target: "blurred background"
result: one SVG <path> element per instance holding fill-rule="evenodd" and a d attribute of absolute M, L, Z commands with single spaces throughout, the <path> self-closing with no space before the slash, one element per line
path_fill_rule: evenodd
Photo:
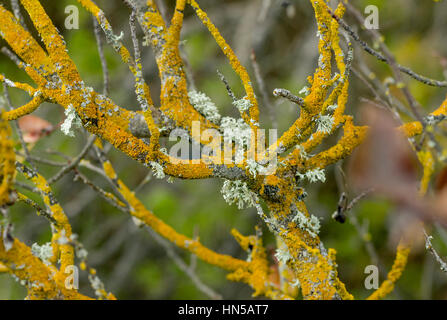
<path fill-rule="evenodd" d="M 256 0 L 198 1 L 246 67 L 256 84 L 250 54 L 254 50 L 270 101 L 269 106 L 261 97 L 261 92 L 257 90 L 261 111 L 261 127 L 273 128 L 276 121 L 280 133 L 287 129 L 297 117 L 297 108 L 288 101 L 274 98 L 271 92 L 276 88 L 286 88 L 295 94 L 308 84 L 306 78 L 313 73 L 318 61 L 316 26 L 310 1 Z M 137 228 L 130 217 L 120 212 L 99 197 L 70 173 L 52 187 L 70 220 L 74 231 L 89 252 L 88 263 L 96 269 L 106 288 L 120 299 L 208 299 L 171 260 L 165 251 L 146 230 Z M 403 217 L 390 202 L 380 197 L 368 197 L 360 201 L 349 214 L 347 222 L 342 225 L 331 218 L 340 197 L 340 168 L 347 167 L 344 162 L 327 169 L 327 183 L 304 185 L 309 195 L 306 202 L 311 213 L 321 218 L 321 238 L 327 248 L 335 247 L 340 278 L 357 299 L 366 297 L 372 292 L 364 287 L 364 270 L 367 265 L 378 263 L 382 282 L 394 259 L 396 246 L 393 228 Z M 176 179 L 173 184 L 153 178 L 136 193 L 147 207 L 178 231 L 188 236 L 199 236 L 202 243 L 216 251 L 244 259 L 246 255 L 229 233 L 235 227 L 243 234 L 253 234 L 255 225 L 260 222 L 254 208 L 243 210 L 226 204 L 220 193 L 222 180 L 185 181 Z M 376 5 L 379 9 L 379 30 L 389 48 L 399 62 L 426 76 L 444 80 L 447 75 L 447 2 L 411 0 L 354 0 L 350 3 L 362 13 L 367 5 Z M 211 97 L 223 115 L 238 116 L 216 71 L 222 72 L 239 98 L 244 95 L 241 84 L 207 30 L 194 15 L 191 8 L 187 8 L 182 36 L 183 52 L 189 63 L 188 69 L 197 89 Z M 85 82 L 101 93 L 102 89 L 102 71 L 97 49 L 91 16 L 74 0 L 40 1 L 66 40 L 69 52 Z M 437 263 L 420 242 L 410 255 L 409 264 L 389 299 L 447 299 L 447 274 L 440 271 Z M 362 105 L 376 98 L 365 82 L 384 84 L 391 75 L 389 67 L 373 58 L 356 46 L 349 101 L 346 113 L 357 116 Z M 29 245 L 35 242 L 42 244 L 50 240 L 51 232 L 47 221 L 28 207 L 18 203 L 11 208 L 10 214 L 14 227 L 14 235 Z M 105 45 L 105 51 L 110 73 L 111 98 L 122 107 L 137 110 L 133 77 L 110 46 Z M 203 282 L 226 299 L 250 299 L 252 291 L 248 286 L 226 280 L 226 271 L 197 261 L 181 250 L 176 251 L 187 262 L 197 263 L 196 272 Z M 57 130 L 50 135 L 40 139 L 31 147 L 33 155 L 56 161 L 65 161 L 58 152 L 75 157 L 86 143 L 86 136 L 78 130 L 74 139 Z M 128 186 L 136 188 L 150 172 L 146 168 L 111 148 L 108 154 L 120 177 Z M 104 10 L 117 35 L 123 30 L 128 48 L 132 48 L 128 20 L 130 12 L 119 0 L 96 0 L 97 4 Z M 426 86 L 404 76 L 412 93 L 428 113 L 438 107 L 445 97 L 446 89 Z M 145 80 L 150 84 L 155 105 L 159 103 L 159 86 L 158 71 L 150 47 L 142 47 Z M 0 299 L 24 299 L 26 290 L 8 275 L 0 273 Z M 0 72 L 10 79 L 31 83 L 29 78 L 4 55 L 0 55 Z M 33 114 L 56 125 L 63 120 L 63 109 L 59 106 L 46 103 Z M 447 231 L 434 224 L 426 229 L 434 236 L 433 243 L 441 257 L 447 256 Z M 72 4 L 79 6 L 80 30 L 64 29 L 65 7 Z M 373 41 L 349 11 L 344 19 L 373 47 Z M 14 107 L 27 103 L 28 98 L 18 90 L 10 89 Z M 265 242 L 270 254 L 274 255 L 275 241 L 263 224 Z M 39 164 L 39 171 L 46 177 L 52 176 L 60 168 Z M 81 272 L 81 292 L 92 295 L 85 273 Z M 98 175 L 82 171 L 96 184 L 107 188 L 106 182 Z M 167 15 L 172 12 L 175 1 L 165 0 Z M 325 142 L 326 147 L 333 145 L 337 139 L 336 135 Z M 435 179 L 444 169 L 436 167 Z M 29 27 L 36 34 L 27 16 L 23 11 Z M 350 199 L 358 194 L 356 190 L 350 190 Z M 405 104 L 404 99 L 396 93 L 395 98 Z M 1 0 L 1 4 L 9 8 L 9 1 Z M 362 123 L 361 118 L 355 118 L 358 125 Z M 7 45 L 0 39 L 0 47 Z M 25 193 L 37 201 L 31 193 Z"/>

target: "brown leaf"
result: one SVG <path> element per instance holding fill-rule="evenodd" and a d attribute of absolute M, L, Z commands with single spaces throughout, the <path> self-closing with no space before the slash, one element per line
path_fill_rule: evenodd
<path fill-rule="evenodd" d="M 26 143 L 35 143 L 44 136 L 48 135 L 54 130 L 54 126 L 47 121 L 39 117 L 32 115 L 25 115 L 18 120 L 18 124 L 23 133 L 23 138 Z"/>
<path fill-rule="evenodd" d="M 435 185 L 435 189 L 438 193 L 444 191 L 442 190 L 447 190 L 447 166 L 443 168 L 437 176 Z"/>
<path fill-rule="evenodd" d="M 431 222 L 436 220 L 447 227 L 447 189 L 435 197 L 429 198 L 423 198 L 418 193 L 422 171 L 419 161 L 407 138 L 397 130 L 398 124 L 394 121 L 391 113 L 371 105 L 365 105 L 362 111 L 363 120 L 371 127 L 368 136 L 362 145 L 355 152 L 349 162 L 347 172 L 350 185 L 356 189 L 362 190 L 372 188 L 379 194 L 386 197 L 394 203 L 395 207 L 394 211 L 403 214 L 393 216 L 392 220 L 400 219 L 399 216 L 403 216 L 403 220 L 393 223 L 396 230 L 401 236 L 410 235 L 417 239 L 414 229 L 416 218 Z"/>
<path fill-rule="evenodd" d="M 418 167 L 420 166 L 415 153 L 412 149 L 407 139 L 397 131 L 398 124 L 394 121 L 391 113 L 366 103 L 361 110 L 361 116 L 370 128 L 368 135 L 364 143 L 360 145 L 351 158 L 348 168 L 348 176 L 352 185 L 356 188 L 364 189 L 373 188 L 378 189 L 387 188 L 402 188 L 410 192 L 416 191 L 418 184 Z"/>

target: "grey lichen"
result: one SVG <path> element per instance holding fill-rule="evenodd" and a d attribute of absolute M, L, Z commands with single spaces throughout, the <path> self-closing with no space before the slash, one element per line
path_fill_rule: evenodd
<path fill-rule="evenodd" d="M 32 254 L 42 260 L 42 262 L 46 264 L 46 265 L 50 265 L 49 259 L 53 256 L 53 249 L 51 245 L 51 243 L 46 243 L 41 246 L 36 243 L 34 243 L 31 248 L 31 250 Z"/>
<path fill-rule="evenodd" d="M 64 121 L 61 126 L 61 130 L 64 134 L 68 136 L 73 137 L 75 136 L 73 129 L 82 127 L 82 123 L 81 120 L 77 114 L 75 109 L 71 103 L 66 109 L 65 111 L 65 115 L 66 117 Z"/>
<path fill-rule="evenodd" d="M 312 170 L 307 171 L 304 173 L 299 173 L 299 172 L 296 174 L 301 180 L 306 178 L 307 179 L 312 183 L 319 182 L 317 181 L 325 182 L 326 180 L 324 169 L 321 169 L 317 168 Z"/>
<path fill-rule="evenodd" d="M 202 114 L 205 118 L 214 123 L 217 124 L 220 122 L 221 117 L 216 106 L 212 100 L 208 96 L 201 92 L 197 91 L 189 91 L 188 94 L 189 100 L 195 109 Z"/>
<path fill-rule="evenodd" d="M 235 203 L 239 209 L 243 209 L 249 207 L 255 206 L 255 199 L 252 193 L 245 182 L 238 180 L 233 181 L 225 180 L 223 186 L 221 190 L 223 197 L 226 202 L 231 205 Z"/>

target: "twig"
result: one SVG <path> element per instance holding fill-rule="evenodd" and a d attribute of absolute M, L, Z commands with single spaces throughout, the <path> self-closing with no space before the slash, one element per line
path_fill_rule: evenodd
<path fill-rule="evenodd" d="M 80 171 L 76 170 L 75 181 L 79 178 L 82 182 L 90 187 L 95 191 L 105 200 L 114 207 L 126 213 L 130 212 L 128 207 L 123 202 L 119 200 L 112 194 L 102 189 L 89 180 L 86 176 L 83 175 Z"/>
<path fill-rule="evenodd" d="M 104 50 L 103 41 L 101 35 L 101 29 L 95 17 L 91 18 L 93 19 L 94 30 L 97 46 L 100 59 L 103 73 L 103 94 L 107 96 L 109 93 L 109 73 L 106 59 L 104 54 Z"/>
<path fill-rule="evenodd" d="M 304 101 L 302 98 L 294 95 L 288 90 L 280 88 L 277 88 L 273 90 L 273 95 L 276 97 L 281 97 L 285 98 L 294 103 L 297 104 L 303 108 L 305 108 Z"/>
<path fill-rule="evenodd" d="M 272 123 L 273 128 L 277 128 L 278 124 L 277 123 L 277 117 L 273 107 L 271 103 L 267 89 L 263 78 L 262 75 L 260 67 L 256 59 L 256 55 L 253 49 L 250 57 L 255 76 L 255 78 L 258 84 L 259 90 L 265 106 L 267 108 L 270 119 Z"/>
<path fill-rule="evenodd" d="M 19 187 L 32 192 L 35 193 L 39 192 L 39 190 L 38 189 L 27 184 L 19 181 L 15 181 L 14 184 Z"/>
<path fill-rule="evenodd" d="M 139 184 L 135 187 L 133 191 L 135 194 L 139 192 L 152 178 L 153 175 L 151 171 L 150 173 L 147 174 Z"/>
<path fill-rule="evenodd" d="M 31 160 L 31 156 L 28 148 L 23 138 L 23 135 L 21 130 L 18 124 L 18 120 L 14 120 L 13 122 L 19 139 L 23 150 L 25 154 L 25 160 L 30 164 L 31 168 L 35 171 L 37 171 L 35 166 L 33 162 Z M 3 83 L 4 93 L 5 99 L 6 99 L 9 110 L 12 110 L 13 108 L 7 85 L 6 83 Z"/>
<path fill-rule="evenodd" d="M 24 21 L 23 15 L 21 14 L 20 7 L 18 1 L 19 0 L 11 0 L 11 7 L 15 16 L 19 22 L 22 27 L 27 31 L 29 31 Z"/>
<path fill-rule="evenodd" d="M 53 224 L 57 226 L 58 224 L 56 220 L 52 217 L 52 213 L 42 208 L 35 202 L 26 196 L 20 193 L 18 195 L 18 201 L 21 201 L 27 204 L 35 209 L 38 213 L 38 215 L 41 215 L 51 222 Z"/>
<path fill-rule="evenodd" d="M 354 68 L 353 67 L 352 71 L 354 74 L 356 76 L 367 86 L 374 95 L 376 100 L 382 105 L 383 105 L 390 109 L 394 111 L 392 106 L 386 101 L 382 99 L 380 95 L 372 85 L 365 79 L 361 73 Z"/>
<path fill-rule="evenodd" d="M 221 300 L 222 296 L 209 287 L 203 283 L 197 275 L 183 260 L 174 250 L 171 244 L 166 240 L 153 231 L 151 228 L 147 227 L 145 228 L 152 237 L 153 237 L 155 241 L 165 249 L 167 254 L 173 261 L 193 282 L 196 287 L 203 293 L 212 299 L 217 300 Z"/>
<path fill-rule="evenodd" d="M 92 146 L 96 139 L 96 136 L 92 135 L 93 136 L 90 136 L 86 144 L 78 156 L 72 160 L 69 164 L 62 168 L 61 170 L 48 180 L 48 184 L 50 185 L 54 183 L 64 176 L 67 173 L 76 167 L 79 163 L 85 156 L 88 152 Z"/>
<path fill-rule="evenodd" d="M 31 155 L 30 158 L 32 161 L 43 164 L 51 166 L 60 167 L 62 167 L 66 166 L 66 162 L 58 162 L 50 160 L 33 155 Z M 19 156 L 26 157 L 26 155 L 18 151 L 14 152 Z"/>
<path fill-rule="evenodd" d="M 389 88 L 385 86 L 382 82 L 378 80 L 374 73 L 370 70 L 368 66 L 363 59 L 363 55 L 357 55 L 357 59 L 362 61 L 357 65 L 359 65 L 361 74 L 366 78 L 371 80 L 375 86 L 385 98 L 390 106 L 392 111 L 397 118 L 400 119 L 400 118 L 399 111 L 408 116 L 411 117 L 411 115 L 407 108 L 399 101 L 401 100 L 394 99 L 390 92 Z M 399 120 L 399 122 L 402 122 L 402 120 Z"/>
<path fill-rule="evenodd" d="M 425 230 L 423 230 L 425 237 L 426 240 L 425 245 L 426 249 L 434 256 L 435 260 L 439 263 L 440 267 L 440 270 L 446 273 L 447 273 L 447 263 L 442 260 L 442 259 L 437 252 L 433 247 L 431 241 L 433 238 L 433 237 L 428 235 Z"/>
<path fill-rule="evenodd" d="M 232 101 L 236 101 L 237 100 L 228 82 L 223 74 L 218 70 L 217 69 L 217 74 L 218 74 L 221 80 L 224 84 L 228 93 L 228 94 L 232 100 Z"/>
<path fill-rule="evenodd" d="M 353 199 L 348 205 L 346 209 L 348 211 L 352 210 L 352 209 L 360 200 L 369 195 L 373 192 L 374 192 L 374 189 L 370 189 L 363 192 Z"/>
<path fill-rule="evenodd" d="M 370 189 L 368 190 L 363 192 L 348 203 L 348 199 L 346 193 L 344 192 L 343 191 L 340 197 L 337 209 L 332 216 L 335 220 L 343 224 L 346 220 L 346 213 L 350 211 L 354 206 L 357 203 L 363 198 L 370 194 L 373 190 L 374 189 Z"/>
<path fill-rule="evenodd" d="M 156 241 L 158 243 L 163 247 L 164 247 L 168 255 L 180 269 L 188 275 L 199 290 L 201 291 L 209 297 L 213 299 L 218 300 L 222 299 L 222 296 L 204 284 L 196 274 L 194 271 L 193 264 L 189 266 L 182 260 L 174 250 L 171 244 L 153 231 L 151 228 L 147 227 L 146 229 Z M 113 206 L 119 210 L 129 214 L 129 207 L 122 203 L 115 197 L 106 192 L 88 180 L 84 175 L 77 171 L 77 177 L 81 179 L 85 183 L 91 187 L 103 197 L 107 201 Z"/>
<path fill-rule="evenodd" d="M 2 53 L 4 54 L 12 61 L 21 69 L 23 69 L 23 66 L 24 64 L 17 55 L 13 53 L 10 49 L 6 47 L 2 47 L 1 50 Z"/>
<path fill-rule="evenodd" d="M 422 76 L 418 75 L 411 70 L 398 64 L 391 52 L 381 39 L 380 35 L 376 30 L 368 29 L 376 41 L 378 41 L 383 54 L 374 50 L 374 49 L 367 47 L 371 50 L 373 50 L 376 57 L 380 57 L 384 59 L 383 61 L 389 64 L 398 84 L 403 84 L 401 90 L 410 106 L 411 110 L 417 121 L 421 123 L 423 127 L 423 131 L 426 132 L 430 139 L 434 144 L 436 151 L 440 154 L 442 153 L 442 149 L 436 140 L 433 133 L 426 130 L 427 123 L 420 112 L 422 108 L 411 93 L 407 86 L 403 82 L 402 76 L 399 71 L 405 72 L 417 80 L 429 85 L 441 87 L 447 86 L 447 81 L 441 82 L 429 79 Z M 331 12 L 332 15 L 353 38 L 359 42 L 362 46 L 367 45 L 363 40 L 362 42 L 356 33 L 340 18 Z M 360 23 L 364 24 L 364 20 L 361 14 L 351 5 L 349 10 L 353 13 Z M 439 85 L 443 83 L 445 85 Z"/>
<path fill-rule="evenodd" d="M 352 38 L 360 43 L 362 47 L 367 46 L 371 50 L 373 50 L 375 56 L 385 62 L 389 64 L 392 70 L 397 82 L 403 84 L 403 80 L 399 71 L 399 66 L 392 54 L 384 44 L 380 41 L 380 46 L 384 54 L 382 54 L 369 47 L 366 42 L 362 41 L 354 31 L 340 18 L 336 15 L 329 9 L 328 9 L 333 17 L 349 34 Z M 418 110 L 420 106 L 418 104 L 408 89 L 406 85 L 403 85 L 401 89 L 405 96 L 416 119 L 421 122 L 425 128 L 425 122 Z M 376 39 L 380 39 L 380 36 L 376 33 L 372 33 Z M 363 17 L 361 21 L 363 23 Z"/>
<path fill-rule="evenodd" d="M 375 57 L 379 60 L 386 63 L 391 64 L 391 61 L 388 60 L 386 56 L 370 47 L 365 41 L 361 40 L 359 36 L 356 33 L 344 20 L 333 13 L 332 10 L 328 9 L 333 18 L 340 24 L 351 37 L 361 45 L 364 50 Z M 400 71 L 405 73 L 417 80 L 427 85 L 439 87 L 447 87 L 447 81 L 440 81 L 431 79 L 423 76 L 416 73 L 410 69 L 399 64 L 396 64 L 396 66 Z"/>
<path fill-rule="evenodd" d="M 339 202 L 338 208 L 334 215 L 340 210 L 340 215 L 345 215 L 345 211 L 350 211 L 358 201 L 370 193 L 372 189 L 366 191 L 362 193 L 356 197 L 349 203 L 348 203 L 346 194 L 347 190 L 346 178 L 345 174 L 340 165 L 337 170 L 335 175 L 338 189 L 341 191 L 341 196 Z M 351 214 L 349 218 L 349 222 L 353 225 L 359 237 L 364 244 L 372 263 L 378 266 L 382 273 L 385 269 L 381 263 L 378 255 L 374 245 L 369 238 L 368 235 L 367 227 L 363 227 L 358 220 L 356 214 Z"/>

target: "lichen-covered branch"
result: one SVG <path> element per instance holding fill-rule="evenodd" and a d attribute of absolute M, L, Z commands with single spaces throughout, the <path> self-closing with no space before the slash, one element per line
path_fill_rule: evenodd
<path fill-rule="evenodd" d="M 326 248 L 320 236 L 320 222 L 306 203 L 305 182 L 326 182 L 326 168 L 351 155 L 368 134 L 368 127 L 356 125 L 353 116 L 346 114 L 350 73 L 354 57 L 354 49 L 348 35 L 355 40 L 360 40 L 344 22 L 345 7 L 342 1 L 333 10 L 326 0 L 310 0 L 315 13 L 318 42 L 318 63 L 312 76 L 307 77 L 309 86 L 297 93 L 287 89 L 275 89 L 273 96 L 286 98 L 299 106 L 296 119 L 277 140 L 264 143 L 262 151 L 251 149 L 260 136 L 257 130 L 261 128 L 258 103 L 249 74 L 217 27 L 195 0 L 176 0 L 171 22 L 161 14 L 154 0 L 148 0 L 143 7 L 130 0 L 123 1 L 129 10 L 130 35 L 133 51 L 126 48 L 123 33 L 117 35 L 102 9 L 90 0 L 77 0 L 95 20 L 95 33 L 104 74 L 104 94 L 98 93 L 82 79 L 62 37 L 38 0 L 20 0 L 39 35 L 41 42 L 36 41 L 26 27 L 15 4 L 13 13 L 0 4 L 0 34 L 11 49 L 1 50 L 28 74 L 33 84 L 12 81 L 0 73 L 0 81 L 9 87 L 17 88 L 28 94 L 30 101 L 23 106 L 0 113 L 0 208 L 6 208 L 18 201 L 26 203 L 47 219 L 52 228 L 51 254 L 36 257 L 30 248 L 13 237 L 7 224 L 0 246 L 0 272 L 9 272 L 25 282 L 29 298 L 48 298 L 83 299 L 87 297 L 65 286 L 67 267 L 75 265 L 75 253 L 85 249 L 74 235 L 69 221 L 52 190 L 52 185 L 70 172 L 120 211 L 130 214 L 139 224 L 144 225 L 172 244 L 193 254 L 206 263 L 228 271 L 228 279 L 245 283 L 253 289 L 253 295 L 277 299 L 294 299 L 300 289 L 303 299 L 354 299 L 338 275 L 335 249 Z M 276 264 L 272 266 L 263 243 L 261 229 L 256 227 L 256 235 L 245 236 L 233 229 L 232 234 L 249 258 L 244 260 L 216 252 L 195 239 L 179 233 L 148 209 L 119 177 L 103 148 L 103 141 L 151 169 L 157 178 L 172 177 L 191 179 L 215 178 L 223 180 L 222 194 L 225 200 L 242 208 L 253 206 L 276 240 Z M 80 153 L 68 163 L 55 163 L 61 168 L 48 182 L 36 168 L 16 159 L 8 121 L 17 120 L 37 110 L 45 101 L 57 104 L 65 109 L 66 118 L 61 128 L 64 133 L 73 136 L 73 122 L 92 135 Z M 238 99 L 222 75 L 234 107 L 238 109 L 240 118 L 224 117 L 211 99 L 191 84 L 179 49 L 185 10 L 188 6 L 209 32 L 240 80 L 245 96 Z M 117 105 L 109 96 L 109 77 L 99 33 L 101 29 L 108 43 L 128 67 L 133 80 L 139 112 Z M 215 145 L 216 154 L 177 158 L 163 148 L 163 138 L 175 129 L 183 129 L 190 144 L 207 145 L 211 137 L 200 134 L 209 128 L 227 137 L 229 130 L 234 136 Z M 397 129 L 410 138 L 429 132 L 433 143 L 431 128 L 447 118 L 447 99 L 437 110 L 424 117 L 413 111 L 417 121 L 405 123 Z M 410 249 L 403 241 L 398 247 L 395 261 L 385 281 L 368 299 L 380 299 L 390 293 L 404 270 Z M 144 77 L 141 44 L 153 50 L 161 84 L 159 106 L 154 105 L 150 88 Z M 423 167 L 419 195 L 426 195 L 438 158 L 431 145 L 422 139 L 421 146 L 414 149 Z M 23 194 L 14 192 L 14 177 L 19 171 L 33 186 L 16 183 L 38 193 L 43 200 L 45 209 Z M 89 279 L 99 298 L 114 299 L 113 295 L 106 292 L 94 269 L 87 266 L 85 253 L 80 264 L 82 270 L 89 270 Z M 112 187 L 112 192 L 97 186 L 80 171 L 84 166 L 105 177 Z M 102 169 L 86 160 L 90 149 L 95 150 Z M 266 172 L 266 167 L 274 155 L 278 165 L 274 172 Z M 242 145 L 243 161 L 235 161 L 238 143 Z M 27 161 L 33 160 L 23 141 Z M 138 27 L 144 32 L 143 42 L 138 37 Z M 412 107 L 416 110 L 411 96 L 406 96 Z M 272 272 L 272 267 L 278 267 L 278 277 Z M 259 66 L 255 65 L 255 71 L 260 81 Z M 260 84 L 266 102 L 265 85 Z M 201 126 L 198 134 L 194 128 L 198 122 Z M 429 84 L 437 84 L 417 76 Z"/>

